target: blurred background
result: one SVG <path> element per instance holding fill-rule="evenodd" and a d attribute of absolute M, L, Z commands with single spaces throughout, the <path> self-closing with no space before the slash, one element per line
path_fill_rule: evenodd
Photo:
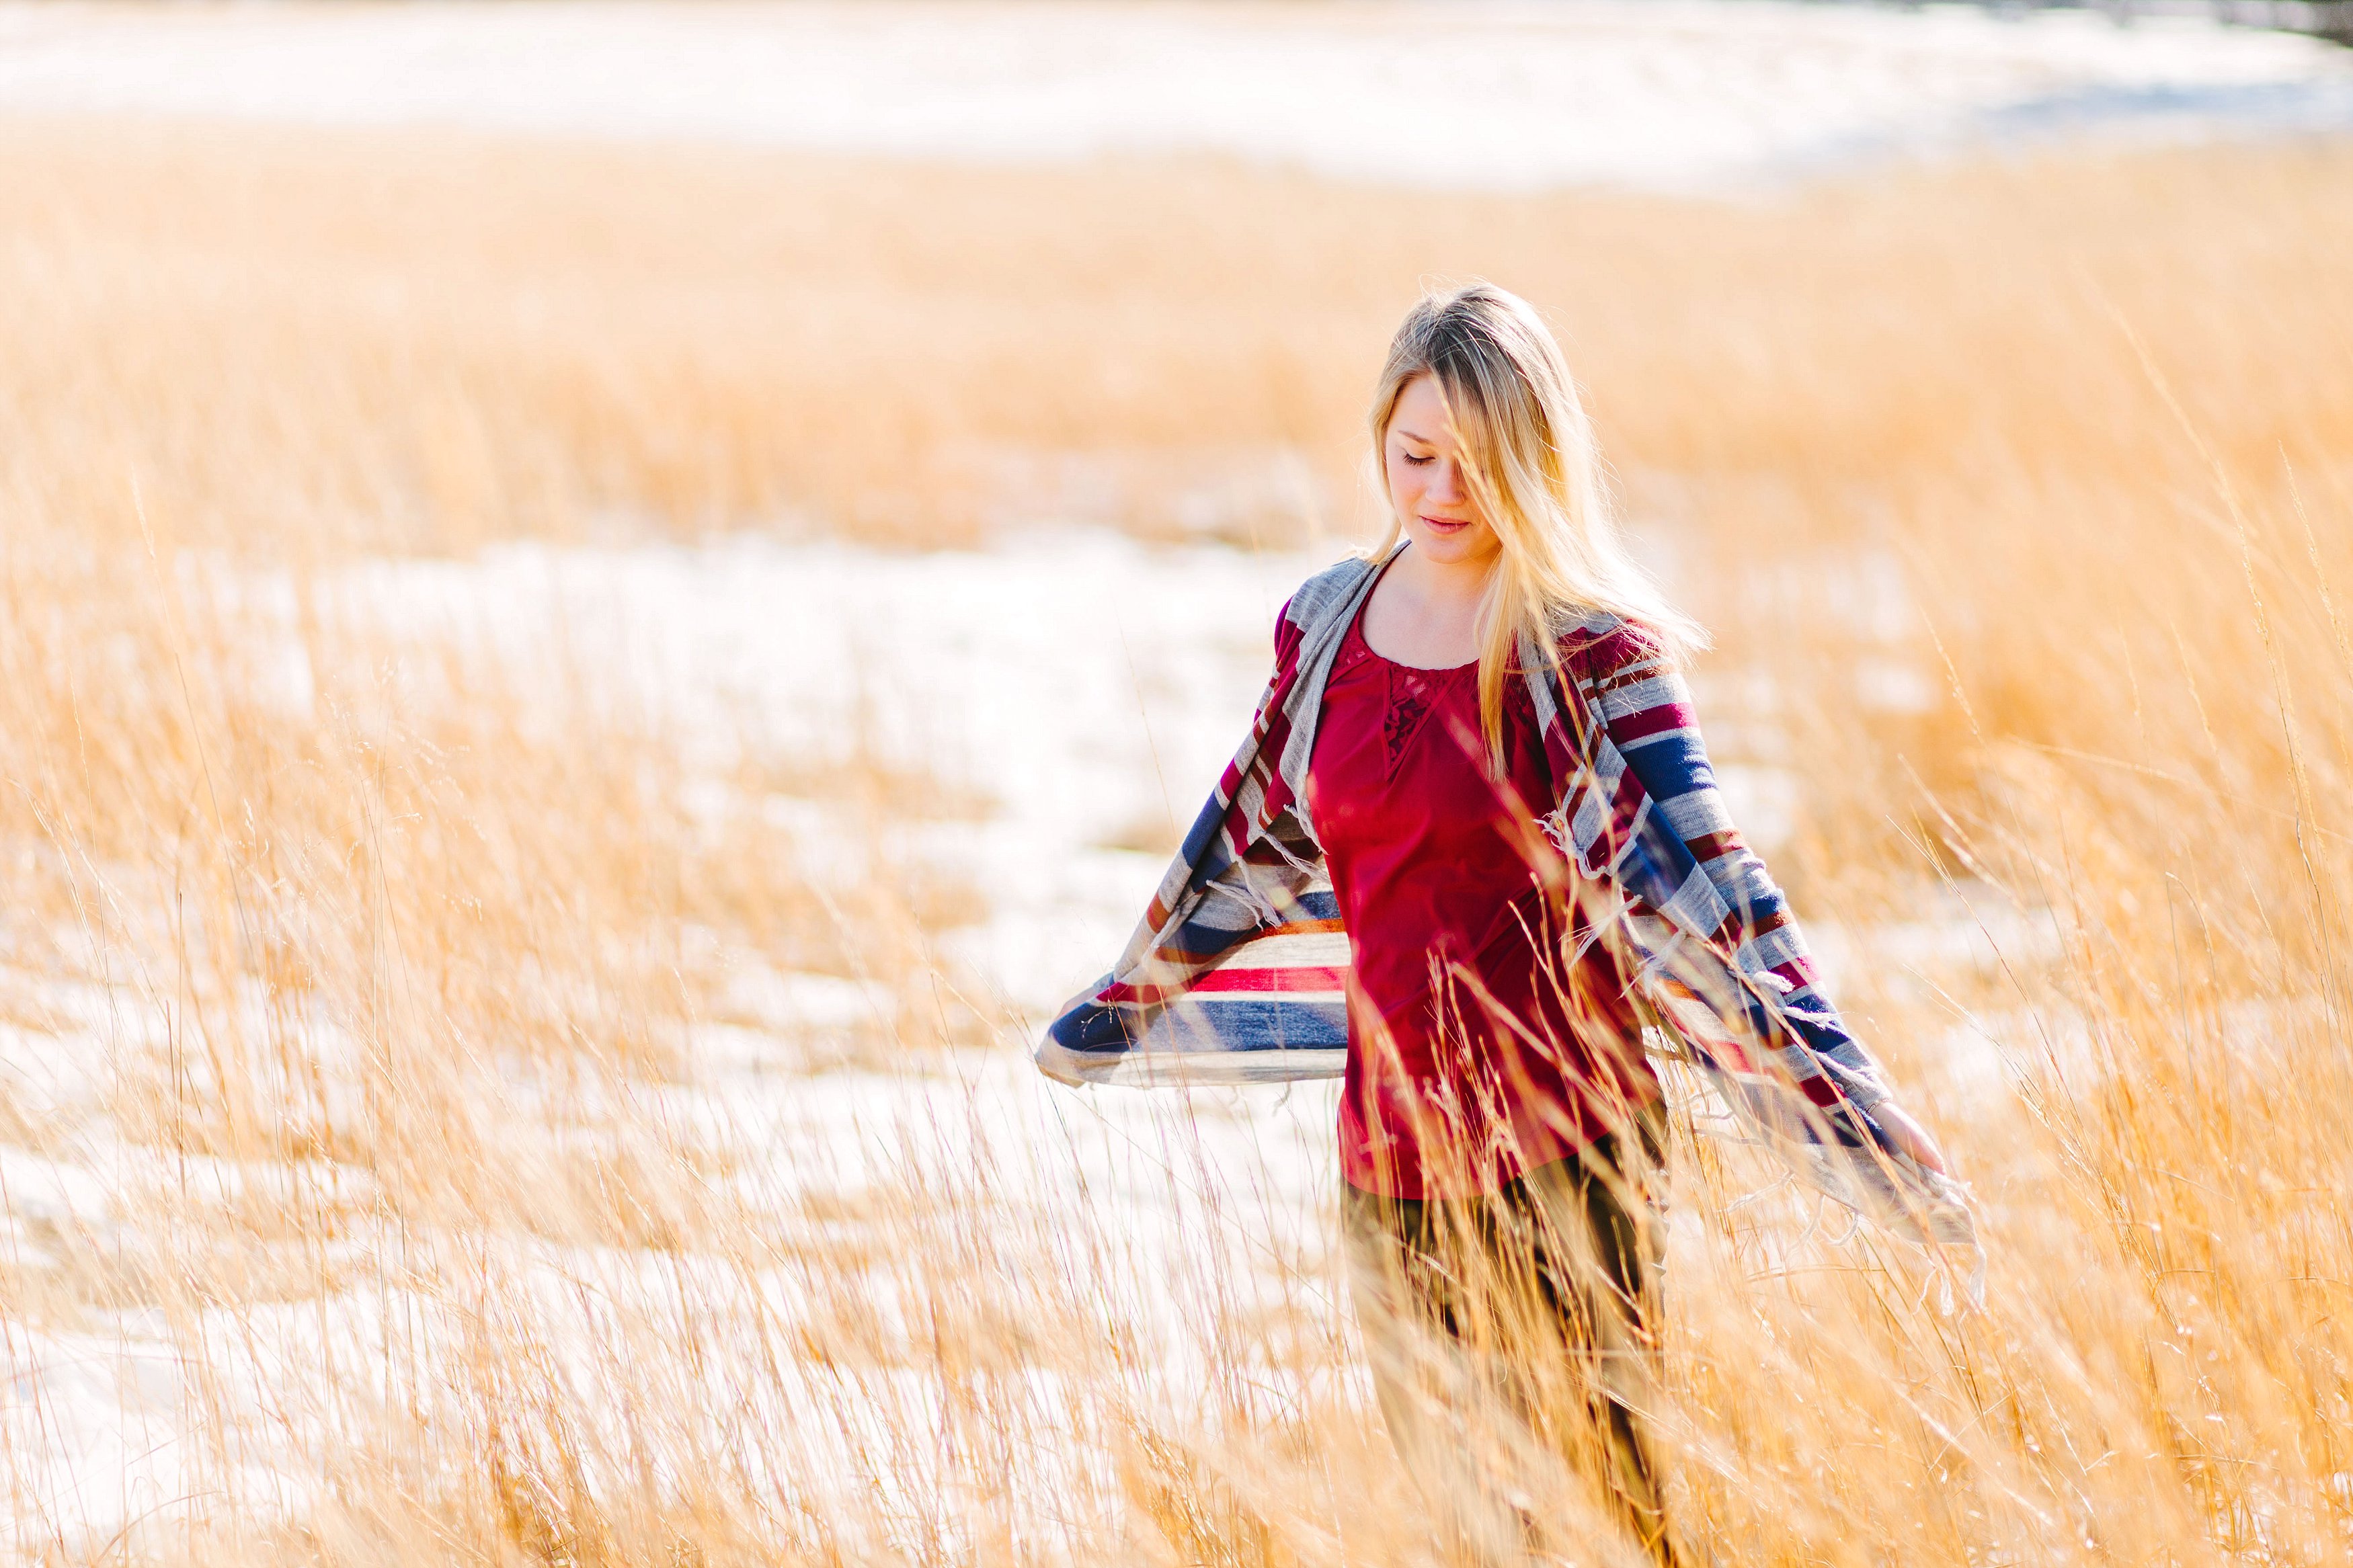
<path fill-rule="evenodd" d="M 1716 637 L 1694 682 L 1735 810 L 1794 898 L 1842 1003 L 1978 1194 L 1992 1260 L 1987 1311 L 1959 1311 L 1935 1262 L 1770 1183 L 1736 1151 L 1677 1146 L 1666 1432 L 1674 1514 L 1699 1563 L 2333 1563 L 2353 1548 L 2347 910 L 2353 844 L 2353 5 L 1845 6 L 1751 0 L 984 0 L 5 4 L 0 21 L 0 1425 L 11 1554 L 37 1563 L 1419 1563 L 1433 1549 L 1371 1405 L 1332 1249 L 1331 1092 L 1062 1090 L 1027 1065 L 1035 1027 L 1109 963 L 1248 721 L 1289 589 L 1378 531 L 1361 418 L 1389 331 L 1422 288 L 1483 276 L 1543 310 L 1588 391 L 1638 552 Z"/>

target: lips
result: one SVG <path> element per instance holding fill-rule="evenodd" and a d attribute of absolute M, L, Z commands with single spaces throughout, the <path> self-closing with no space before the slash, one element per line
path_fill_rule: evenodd
<path fill-rule="evenodd" d="M 1424 514 L 1419 520 L 1435 532 L 1441 534 L 1453 534 L 1466 530 L 1472 526 L 1472 520 L 1434 518 Z"/>

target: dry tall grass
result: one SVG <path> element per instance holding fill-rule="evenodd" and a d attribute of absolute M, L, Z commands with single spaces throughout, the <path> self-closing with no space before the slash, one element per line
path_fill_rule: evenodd
<path fill-rule="evenodd" d="M 1550 307 L 1593 394 L 1631 503 L 1724 645 L 1703 671 L 1719 752 L 1784 770 L 1805 808 L 1778 867 L 1843 951 L 1844 994 L 1984 1199 L 1994 1272 L 1984 1317 L 1938 1316 L 1917 1263 L 1870 1238 L 1826 1238 L 1784 1199 L 1731 1206 L 1754 1174 L 1686 1150 L 1672 1270 L 1668 1443 L 1683 1532 L 1715 1563 L 2335 1563 L 2352 1546 L 2346 927 L 2353 770 L 2353 154 L 2292 148 L 2066 161 L 1856 180 L 1734 207 L 1625 198 L 1404 195 L 1193 164 L 1033 174 L 443 141 L 20 122 L 1 141 L 0 861 L 8 1027 L 58 1040 L 60 1088 L 0 1085 L 0 1140 L 20 1153 L 106 1149 L 116 1225 L 24 1218 L 0 1269 L 7 1344 L 132 1330 L 175 1348 L 189 1469 L 120 1534 L 78 1535 L 41 1468 L 41 1409 L 9 1417 L 18 1546 L 62 1561 L 1410 1563 L 1425 1543 L 1303 1250 L 1293 1300 L 1257 1300 L 1227 1234 L 1198 1263 L 1214 1314 L 1168 1330 L 1111 1200 L 1077 1215 L 1021 1186 L 1061 1168 L 945 1110 L 878 1180 L 815 1197 L 775 1142 L 692 1110 L 688 1038 L 745 963 L 871 981 L 871 1044 L 924 1048 L 988 1032 L 929 940 L 975 907 L 902 853 L 907 781 L 748 755 L 734 794 L 812 795 L 869 838 L 861 879 L 828 880 L 750 812 L 690 813 L 674 738 L 569 672 L 422 647 L 338 608 L 337 575 L 362 555 L 754 525 L 929 544 L 1057 509 L 1162 535 L 1205 520 L 1238 540 L 1342 526 L 1358 397 L 1418 275 L 1482 272 Z M 1169 1179 L 1221 1194 L 1207 1132 Z"/>

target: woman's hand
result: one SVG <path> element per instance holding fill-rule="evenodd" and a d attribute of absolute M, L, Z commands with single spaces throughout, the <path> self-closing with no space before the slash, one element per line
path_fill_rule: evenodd
<path fill-rule="evenodd" d="M 1892 1101 L 1883 1101 L 1868 1113 L 1899 1150 L 1921 1165 L 1940 1174 L 1948 1174 L 1946 1161 L 1935 1141 L 1918 1121 Z"/>

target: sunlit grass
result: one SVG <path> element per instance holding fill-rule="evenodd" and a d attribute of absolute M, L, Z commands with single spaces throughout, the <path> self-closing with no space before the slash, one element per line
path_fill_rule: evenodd
<path fill-rule="evenodd" d="M 1778 1195 L 1733 1208 L 1759 1173 L 1707 1149 L 1680 1157 L 1664 1435 L 1684 1532 L 1722 1563 L 2330 1562 L 2353 1535 L 2348 1339 L 2346 837 L 2353 828 L 2353 154 L 2292 146 L 1881 175 L 1727 207 L 1631 198 L 1409 195 L 1169 163 L 1043 174 L 437 140 L 17 123 L 0 142 L 0 757 L 1 1020 L 69 1052 L 83 1097 L 0 1082 L 0 1144 L 66 1160 L 102 1147 L 111 1222 L 27 1208 L 0 1285 L 10 1335 L 138 1331 L 175 1344 L 195 1451 L 185 1485 L 113 1541 L 71 1534 L 27 1419 L 8 1428 L 19 1543 L 65 1560 L 1388 1563 L 1420 1559 L 1419 1518 L 1359 1387 L 1319 1246 L 1259 1245 L 1293 1292 L 1263 1300 L 1248 1181 L 1217 1161 L 1217 1107 L 1166 1158 L 1229 1215 L 1184 1294 L 1218 1310 L 1177 1325 L 1116 1202 L 1062 1203 L 1069 1157 L 1008 1133 L 958 1076 L 1001 1068 L 1019 1032 L 937 945 L 987 901 L 909 849 L 909 820 L 987 812 L 986 784 L 751 752 L 716 781 L 564 655 L 526 669 L 353 615 L 343 572 L 364 556 L 761 528 L 923 549 L 1048 515 L 1245 544 L 1349 536 L 1358 403 L 1392 322 L 1424 275 L 1490 275 L 1547 308 L 1592 392 L 1632 515 L 1722 645 L 1698 673 L 1718 752 L 1788 783 L 1801 808 L 1774 864 L 1836 946 L 1841 992 L 1981 1195 L 1993 1258 L 1988 1313 L 1947 1318 L 1918 1260 Z M 892 1172 L 839 1181 L 803 1143 L 697 1109 L 694 1028 L 740 1023 L 814 1100 L 841 1063 L 944 1062 Z M 880 1000 L 860 1022 L 800 1029 L 728 1000 L 744 970 L 833 979 Z M 801 800 L 860 847 L 858 876 L 815 870 L 752 802 Z M 257 1428 L 258 1385 L 301 1394 Z"/>

